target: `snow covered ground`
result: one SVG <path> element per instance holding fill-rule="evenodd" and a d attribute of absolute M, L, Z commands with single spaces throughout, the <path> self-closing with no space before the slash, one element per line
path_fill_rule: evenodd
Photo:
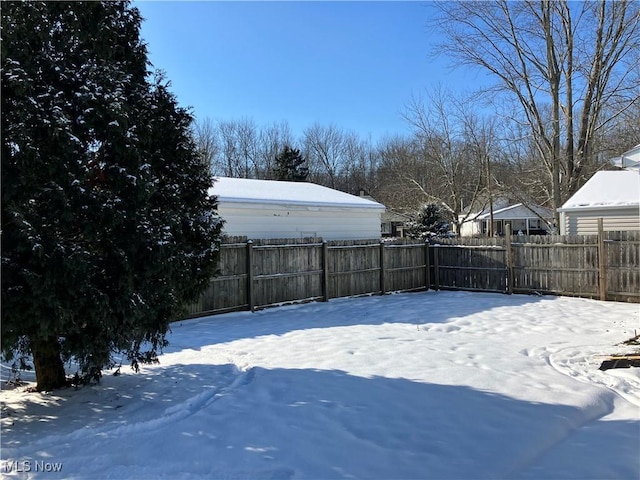
<path fill-rule="evenodd" d="M 6 387 L 2 392 L 2 476 L 20 478 L 205 479 L 380 479 L 595 478 L 638 479 L 640 475 L 640 368 L 600 371 L 601 355 L 630 350 L 617 344 L 640 332 L 640 306 L 570 298 L 433 291 L 349 299 L 209 317 L 175 324 L 160 365 L 145 366 L 138 375 L 123 367 L 121 376 L 106 375 L 101 385 L 40 395 Z"/>

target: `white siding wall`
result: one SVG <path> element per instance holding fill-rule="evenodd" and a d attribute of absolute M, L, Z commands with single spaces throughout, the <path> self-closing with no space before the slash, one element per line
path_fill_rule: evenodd
<path fill-rule="evenodd" d="M 328 240 L 367 239 L 377 239 L 381 237 L 381 209 L 325 207 L 283 206 L 268 204 L 254 204 L 226 203 L 219 201 L 218 212 L 225 221 L 224 232 L 229 235 L 246 235 L 249 239 L 276 238 L 295 238 L 315 236 Z"/>
<path fill-rule="evenodd" d="M 468 220 L 461 224 L 460 227 L 459 235 L 463 237 L 470 237 L 481 233 L 481 222 Z"/>
<path fill-rule="evenodd" d="M 603 226 L 605 231 L 627 231 L 640 230 L 640 207 L 599 210 L 584 210 L 568 211 L 564 212 L 563 234 L 572 235 L 586 235 L 597 234 L 597 226 L 598 218 L 603 218 Z"/>

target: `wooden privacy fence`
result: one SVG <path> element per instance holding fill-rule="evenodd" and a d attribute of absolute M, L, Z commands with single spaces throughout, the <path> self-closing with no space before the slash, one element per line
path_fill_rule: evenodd
<path fill-rule="evenodd" d="M 562 236 L 558 235 L 536 236 L 506 236 L 502 238 L 479 239 L 461 238 L 441 240 L 429 249 L 435 251 L 431 256 L 435 269 L 433 287 L 512 293 L 532 293 L 551 294 L 630 302 L 640 302 L 640 232 L 604 232 L 600 221 L 599 235 Z"/>
<path fill-rule="evenodd" d="M 337 241 L 323 241 L 319 238 L 245 241 L 234 237 L 221 245 L 219 274 L 211 279 L 210 285 L 196 304 L 189 305 L 189 313 L 194 316 L 244 309 L 252 309 L 299 301 L 326 300 L 333 298 L 394 291 L 406 291 L 424 289 L 429 285 L 429 246 L 423 242 L 406 240 L 383 243 L 373 240 Z"/>
<path fill-rule="evenodd" d="M 194 316 L 246 309 L 252 310 L 263 307 L 302 301 L 325 300 L 339 297 L 433 288 L 512 293 L 541 293 L 633 302 L 640 302 L 640 232 L 601 232 L 596 236 L 509 236 L 486 239 L 443 239 L 426 243 L 416 240 L 396 240 L 392 242 L 381 242 L 374 240 L 350 241 L 324 241 L 320 238 L 246 241 L 242 238 L 229 239 L 222 244 L 219 274 L 212 279 L 209 287 L 195 304 L 189 306 L 189 313 Z"/>

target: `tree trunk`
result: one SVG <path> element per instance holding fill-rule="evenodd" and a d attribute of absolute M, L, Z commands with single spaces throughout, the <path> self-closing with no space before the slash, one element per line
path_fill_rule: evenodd
<path fill-rule="evenodd" d="M 63 387 L 66 383 L 66 377 L 63 363 L 60 354 L 60 346 L 58 340 L 54 335 L 43 339 L 32 340 L 31 345 L 33 356 L 37 384 L 36 389 L 39 391 L 47 391 Z"/>

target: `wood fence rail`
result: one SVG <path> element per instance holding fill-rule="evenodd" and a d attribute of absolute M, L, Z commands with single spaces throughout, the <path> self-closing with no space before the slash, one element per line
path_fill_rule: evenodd
<path fill-rule="evenodd" d="M 219 274 L 211 279 L 210 285 L 197 302 L 187 308 L 192 317 L 245 309 L 251 310 L 288 303 L 319 300 L 324 301 L 339 297 L 430 289 L 450 289 L 493 292 L 551 294 L 640 303 L 640 232 L 604 232 L 601 227 L 598 236 L 510 236 L 484 239 L 462 238 L 433 240 L 429 243 L 404 239 L 387 242 L 375 240 L 345 241 L 324 241 L 320 238 L 267 240 L 248 241 L 244 238 L 233 237 L 222 244 Z"/>

